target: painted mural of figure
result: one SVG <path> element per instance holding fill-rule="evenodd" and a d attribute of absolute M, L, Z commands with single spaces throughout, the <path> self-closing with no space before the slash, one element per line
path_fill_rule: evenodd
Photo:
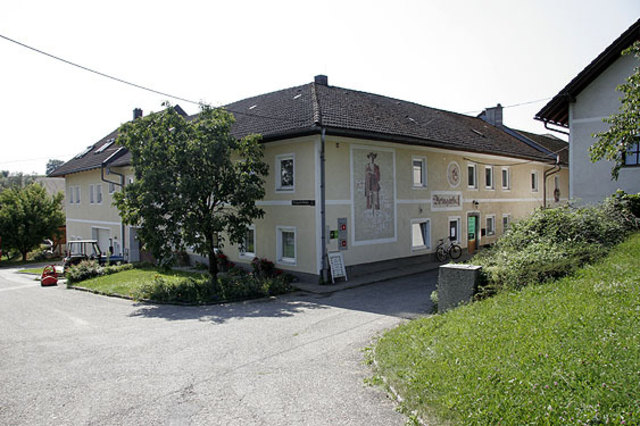
<path fill-rule="evenodd" d="M 371 161 L 366 165 L 365 176 L 365 195 L 367 202 L 367 209 L 380 210 L 380 205 L 379 193 L 380 189 L 380 171 L 379 167 L 375 162 L 377 154 L 370 152 L 366 157 Z"/>

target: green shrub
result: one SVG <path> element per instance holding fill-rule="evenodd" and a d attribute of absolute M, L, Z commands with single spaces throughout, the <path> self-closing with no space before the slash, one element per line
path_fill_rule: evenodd
<path fill-rule="evenodd" d="M 175 302 L 186 303 L 206 303 L 222 301 L 233 301 L 250 299 L 282 294 L 292 291 L 290 276 L 286 275 L 269 278 L 256 277 L 245 273 L 234 273 L 222 274 L 215 280 L 205 277 L 201 278 L 185 277 L 169 280 L 157 275 L 152 283 L 144 285 L 138 293 L 137 298 L 171 303 Z"/>
<path fill-rule="evenodd" d="M 132 269 L 133 265 L 129 264 L 102 266 L 100 266 L 96 260 L 84 260 L 78 264 L 70 267 L 66 272 L 65 275 L 67 279 L 67 284 L 69 285 L 99 276 L 112 274 L 120 271 Z"/>
<path fill-rule="evenodd" d="M 528 217 L 512 224 L 509 230 L 493 247 L 480 253 L 472 259 L 473 264 L 483 266 L 483 277 L 485 281 L 477 297 L 482 298 L 504 289 L 515 289 L 561 277 L 573 273 L 576 269 L 605 255 L 608 249 L 621 242 L 636 225 L 630 209 L 631 201 L 621 195 L 608 198 L 602 205 L 577 208 L 563 207 L 551 209 L 538 209 Z"/>
<path fill-rule="evenodd" d="M 182 277 L 176 280 L 168 280 L 160 275 L 156 275 L 153 282 L 145 285 L 141 289 L 138 297 L 163 302 L 202 303 L 213 300 L 215 293 L 215 288 L 210 279 L 206 278 Z"/>

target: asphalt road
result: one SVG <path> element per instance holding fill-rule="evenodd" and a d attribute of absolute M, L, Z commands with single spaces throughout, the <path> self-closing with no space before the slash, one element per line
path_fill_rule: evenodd
<path fill-rule="evenodd" d="M 364 385 L 364 379 L 372 373 L 363 363 L 362 349 L 379 333 L 409 318 L 428 313 L 430 309 L 429 293 L 435 288 L 435 271 L 410 277 L 325 295 L 297 293 L 271 300 L 201 307 L 184 307 L 144 304 L 66 289 L 62 286 L 43 288 L 36 281 L 7 269 L 0 269 L 0 424 L 77 424 L 330 425 L 402 425 L 407 419 L 395 411 L 395 405 L 380 389 Z"/>

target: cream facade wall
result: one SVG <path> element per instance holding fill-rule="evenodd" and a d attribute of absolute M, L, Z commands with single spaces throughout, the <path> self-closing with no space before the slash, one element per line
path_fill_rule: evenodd
<path fill-rule="evenodd" d="M 82 239 L 99 239 L 102 250 L 106 252 L 110 246 L 114 248 L 114 254 L 118 255 L 122 254 L 122 249 L 129 246 L 126 242 L 127 235 L 125 235 L 125 244 L 123 245 L 121 219 L 116 208 L 112 205 L 113 199 L 109 184 L 101 180 L 101 169 L 96 169 L 83 172 L 75 173 L 65 176 L 65 201 L 66 219 L 67 241 Z M 112 175 L 110 179 L 116 181 L 119 177 Z M 130 168 L 125 168 L 124 172 L 130 172 Z M 119 191 L 117 186 L 111 189 Z"/>
<path fill-rule="evenodd" d="M 469 215 L 475 215 L 478 221 L 478 246 L 493 243 L 504 231 L 504 224 L 525 216 L 543 204 L 544 173 L 554 167 L 548 164 L 504 157 L 341 137 L 327 136 L 325 145 L 326 189 L 326 231 L 338 230 L 338 218 L 346 218 L 348 231 L 347 250 L 342 251 L 347 266 L 406 257 L 427 255 L 434 252 L 439 239 L 448 236 L 451 221 L 458 223 L 458 240 L 461 246 L 467 247 Z M 271 168 L 266 184 L 266 195 L 260 204 L 266 212 L 264 218 L 255 222 L 255 250 L 249 255 L 243 255 L 238 247 L 228 245 L 223 250 L 234 261 L 247 264 L 255 256 L 268 258 L 284 269 L 318 275 L 322 266 L 320 186 L 320 135 L 266 144 L 265 158 Z M 277 190 L 277 161 L 287 155 L 295 157 L 295 191 L 281 191 Z M 363 199 L 367 190 L 365 174 L 366 162 L 379 162 L 381 190 L 368 209 Z M 559 203 L 566 202 L 568 191 L 568 172 L 566 168 L 547 178 L 547 205 L 554 205 L 556 178 L 560 195 Z M 278 233 L 282 227 L 295 231 L 295 263 L 283 261 Z M 425 245 L 416 244 L 415 235 L 418 223 L 427 223 Z M 414 185 L 414 161 L 424 165 L 422 185 Z M 446 199 L 453 196 L 459 200 L 456 205 L 434 206 L 435 196 Z M 475 187 L 468 186 L 468 166 L 476 167 Z M 338 241 L 327 236 L 327 250 L 338 251 Z M 451 168 L 458 168 L 458 182 L 451 182 Z M 486 185 L 486 169 L 491 169 L 492 179 L 490 187 Z M 537 185 L 532 189 L 532 173 L 537 177 Z M 502 186 L 503 168 L 506 172 L 507 182 Z M 487 218 L 491 218 L 493 230 L 487 228 Z M 363 226 L 362 220 L 371 221 L 373 225 Z M 380 201 L 380 207 L 375 209 L 375 201 Z"/>

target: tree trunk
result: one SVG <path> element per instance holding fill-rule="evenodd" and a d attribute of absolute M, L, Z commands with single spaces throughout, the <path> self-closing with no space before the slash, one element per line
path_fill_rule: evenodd
<path fill-rule="evenodd" d="M 22 255 L 22 259 L 24 263 L 25 262 L 27 261 L 28 250 L 26 251 L 21 251 Z"/>
<path fill-rule="evenodd" d="M 214 280 L 217 276 L 218 271 L 217 258 L 215 252 L 215 251 L 212 247 L 209 251 L 208 260 L 209 258 L 209 267 L 208 269 L 211 276 Z"/>

